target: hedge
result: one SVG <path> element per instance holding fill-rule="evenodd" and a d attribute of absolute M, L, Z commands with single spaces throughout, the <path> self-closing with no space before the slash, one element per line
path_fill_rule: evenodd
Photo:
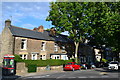
<path fill-rule="evenodd" d="M 36 65 L 37 67 L 41 67 L 49 65 L 50 66 L 57 66 L 65 64 L 68 62 L 72 62 L 72 60 L 62 60 L 58 59 L 57 60 L 55 59 L 40 60 L 24 60 L 20 59 L 19 55 L 15 55 L 15 61 L 18 62 L 25 62 L 25 64 L 28 68 L 29 65 Z"/>
<path fill-rule="evenodd" d="M 35 65 L 29 64 L 28 66 L 28 70 L 29 74 L 31 72 L 36 72 L 37 66 Z"/>

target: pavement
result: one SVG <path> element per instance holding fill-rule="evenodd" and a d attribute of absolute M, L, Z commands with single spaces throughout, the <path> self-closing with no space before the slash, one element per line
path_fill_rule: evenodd
<path fill-rule="evenodd" d="M 43 70 L 39 72 L 26 73 L 22 74 L 24 73 L 15 74 L 20 76 L 22 77 L 29 76 L 39 75 L 52 74 L 54 73 L 65 72 L 61 69 L 58 69 L 54 70 Z"/>
<path fill-rule="evenodd" d="M 0 65 L 0 80 L 2 79 L 2 67 Z"/>

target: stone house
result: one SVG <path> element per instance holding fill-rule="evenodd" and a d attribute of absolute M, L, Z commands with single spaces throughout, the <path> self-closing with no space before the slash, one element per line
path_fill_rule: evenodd
<path fill-rule="evenodd" d="M 80 63 L 89 63 L 94 62 L 95 58 L 95 53 L 94 55 L 93 47 L 90 46 L 85 43 L 81 43 L 79 46 L 78 54 L 79 53 L 78 55 L 80 60 Z"/>
<path fill-rule="evenodd" d="M 0 35 L 0 52 L 1 54 L 1 33 Z M 2 55 L 0 55 L 0 56 L 1 56 Z"/>
<path fill-rule="evenodd" d="M 44 30 L 44 27 L 42 26 L 37 27 L 39 28 L 34 28 L 33 30 L 22 28 L 11 25 L 11 21 L 10 20 L 6 20 L 5 23 L 5 27 L 2 32 L 1 37 L 1 46 L 2 44 L 0 55 L 1 53 L 0 59 L 2 59 L 5 54 L 16 54 L 21 55 L 19 56 L 23 59 L 27 59 L 36 60 L 40 59 L 44 60 L 49 59 L 59 59 L 68 60 L 72 55 L 74 51 L 74 47 L 72 46 L 74 46 L 73 41 L 66 36 L 61 34 L 57 34 L 54 28 L 53 28 L 49 31 Z M 0 60 L 1 61 L 3 60 Z"/>

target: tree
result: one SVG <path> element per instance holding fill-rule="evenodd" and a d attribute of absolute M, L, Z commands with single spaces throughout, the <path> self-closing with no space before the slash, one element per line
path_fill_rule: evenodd
<path fill-rule="evenodd" d="M 84 42 L 84 40 L 87 36 L 90 31 L 92 31 L 92 30 L 91 26 L 87 25 L 88 22 L 89 24 L 89 19 L 87 18 L 88 16 L 84 14 L 87 12 L 86 9 L 88 7 L 87 5 L 86 7 L 87 3 L 81 3 L 75 2 L 77 3 L 63 2 L 60 3 L 56 2 L 52 2 L 50 8 L 52 9 L 49 12 L 49 16 L 47 17 L 47 21 L 52 21 L 52 24 L 55 25 L 55 26 L 57 30 L 62 32 L 67 31 L 68 31 L 69 35 L 69 39 L 70 38 L 74 40 L 75 48 L 75 60 L 77 63 L 78 59 L 78 50 L 79 44 Z"/>
<path fill-rule="evenodd" d="M 52 23 L 58 31 L 65 32 L 63 31 L 68 31 L 69 35 L 69 39 L 70 38 L 74 40 L 75 48 L 75 60 L 77 63 L 78 57 L 78 48 L 80 43 L 84 43 L 84 40 L 89 37 L 91 36 L 95 38 L 95 40 L 99 42 L 101 44 L 108 44 L 108 37 L 109 37 L 114 34 L 113 28 L 114 29 L 115 29 L 119 26 L 113 25 L 117 22 L 112 22 L 111 24 L 112 19 L 115 19 L 115 16 L 119 16 L 118 13 L 114 13 L 112 10 L 112 9 L 114 10 L 117 8 L 111 8 L 111 7 L 116 5 L 112 5 L 113 3 L 98 2 L 94 3 L 96 2 L 52 2 L 50 8 L 49 15 L 46 20 L 48 21 L 52 21 Z"/>
<path fill-rule="evenodd" d="M 93 35 L 91 36 L 95 38 L 93 40 L 92 38 L 92 43 L 93 41 L 95 46 L 95 43 L 100 46 L 105 44 L 107 47 L 114 47 L 114 51 L 115 49 L 118 50 L 119 50 L 118 47 L 119 49 L 118 45 L 119 47 L 118 40 L 119 42 L 118 38 L 119 40 L 118 36 L 119 38 L 118 34 L 120 33 L 119 25 L 120 25 L 119 21 L 120 23 L 120 18 L 118 17 L 120 17 L 119 13 L 120 13 L 119 11 L 120 7 L 119 9 L 120 2 L 112 3 L 114 2 L 104 3 L 106 2 L 97 4 L 96 2 L 97 6 L 96 4 L 97 12 L 101 11 L 100 12 L 100 14 L 99 12 L 97 17 L 97 15 L 93 15 L 94 21 L 93 20 L 94 24 L 91 25 L 93 26 L 97 26 L 92 28 L 96 29 L 95 31 L 95 35 Z"/>

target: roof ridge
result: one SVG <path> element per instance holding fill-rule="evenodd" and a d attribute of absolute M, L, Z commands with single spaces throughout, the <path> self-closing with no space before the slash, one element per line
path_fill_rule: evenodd
<path fill-rule="evenodd" d="M 34 31 L 34 30 L 29 29 L 21 27 L 19 27 L 11 25 L 13 27 L 14 27 L 27 30 Z M 37 32 L 36 30 L 35 32 Z"/>

